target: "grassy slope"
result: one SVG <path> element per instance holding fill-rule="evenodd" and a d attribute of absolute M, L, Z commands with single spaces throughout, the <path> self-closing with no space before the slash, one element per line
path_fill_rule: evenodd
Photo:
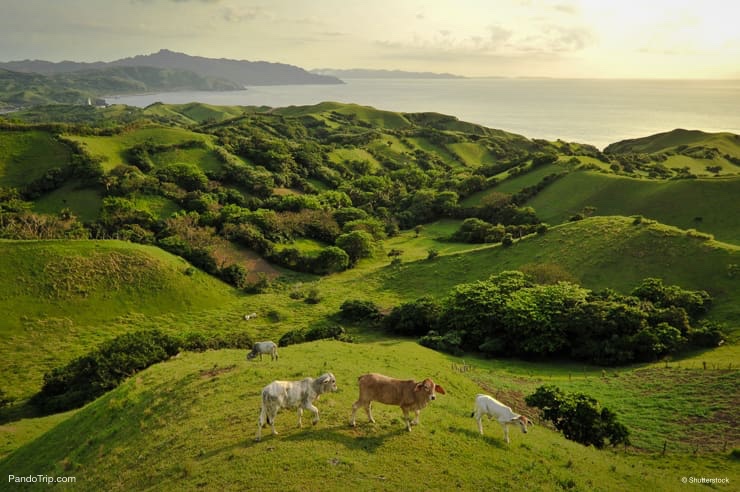
<path fill-rule="evenodd" d="M 151 126 L 112 136 L 87 136 L 67 135 L 68 138 L 84 143 L 88 152 L 95 156 L 100 156 L 104 158 L 103 166 L 106 170 L 110 170 L 117 165 L 126 162 L 125 153 L 132 146 L 149 141 L 155 142 L 159 145 L 170 145 L 193 140 L 211 142 L 210 136 L 185 130 L 186 129 L 155 126 Z"/>
<path fill-rule="evenodd" d="M 185 275 L 186 262 L 157 248 L 115 241 L 0 241 L 0 279 L 16 279 L 12 282 L 4 282 L 0 300 L 3 322 L 0 326 L 0 359 L 8 364 L 0 377 L 0 387 L 15 397 L 27 395 L 38 389 L 43 372 L 84 352 L 102 340 L 131 329 L 122 319 L 140 318 L 139 323 L 150 316 L 168 313 L 183 315 L 192 311 L 201 311 L 232 302 L 237 298 L 228 286 L 198 271 L 191 275 Z M 163 329 L 178 329 L 171 320 L 169 326 L 157 326 Z"/>
<path fill-rule="evenodd" d="M 98 218 L 102 207 L 102 197 L 99 191 L 93 188 L 84 187 L 77 181 L 69 181 L 59 188 L 43 195 L 33 202 L 33 210 L 36 212 L 55 215 L 65 208 L 69 208 L 81 221 L 91 221 Z"/>
<path fill-rule="evenodd" d="M 721 153 L 740 156 L 740 136 L 728 132 L 716 133 L 708 133 L 696 130 L 675 129 L 671 131 L 640 138 L 626 140 L 611 144 L 605 150 L 606 152 L 619 153 L 635 152 L 640 153 L 652 153 L 675 149 L 682 144 L 691 147 L 703 146 L 710 148 L 717 148 Z"/>
<path fill-rule="evenodd" d="M 279 363 L 244 361 L 244 352 L 232 350 L 182 355 L 175 360 L 152 367 L 91 404 L 0 462 L 0 474 L 77 476 L 76 490 L 168 490 L 175 486 L 181 490 L 207 489 L 244 490 L 270 477 L 270 487 L 279 490 L 395 490 L 505 489 L 510 490 L 633 490 L 644 487 L 654 490 L 676 490 L 681 476 L 727 476 L 733 484 L 740 476 L 725 456 L 702 454 L 701 460 L 689 453 L 643 454 L 594 450 L 566 440 L 543 425 L 537 425 L 526 436 L 512 428 L 510 446 L 503 442 L 499 425 L 484 422 L 485 437 L 478 435 L 470 415 L 474 395 L 482 390 L 476 381 L 500 380 L 501 398 L 518 408 L 522 393 L 516 391 L 525 371 L 533 371 L 533 367 L 476 363 L 477 369 L 466 373 L 452 371 L 450 358 L 405 341 L 355 345 L 336 342 L 318 342 L 282 349 Z M 374 404 L 375 425 L 367 423 L 366 416 L 358 412 L 358 428 L 350 428 L 346 423 L 357 395 L 356 376 L 369 371 L 380 371 L 402 378 L 432 377 L 448 391 L 422 411 L 420 424 L 409 433 L 404 429 L 398 407 Z M 313 377 L 327 370 L 336 373 L 340 392 L 319 398 L 320 422 L 313 428 L 306 413 L 303 430 L 295 428 L 295 412 L 283 410 L 276 419 L 279 437 L 269 436 L 269 427 L 262 442 L 254 442 L 260 389 L 273 379 Z M 596 372 L 585 372 L 573 378 L 602 385 Z M 683 417 L 666 407 L 655 411 L 671 421 Z M 635 421 L 621 419 L 635 432 Z"/>
<path fill-rule="evenodd" d="M 740 247 L 689 237 L 683 231 L 659 224 L 632 225 L 632 219 L 621 217 L 596 217 L 551 228 L 545 235 L 528 237 L 509 248 L 487 246 L 464 254 L 442 256 L 432 261 L 426 260 L 405 264 L 398 268 L 387 267 L 363 279 L 369 286 L 376 282 L 378 291 L 391 291 L 409 300 L 426 294 L 443 295 L 456 284 L 486 278 L 493 273 L 533 265 L 557 265 L 559 269 L 591 289 L 614 288 L 621 291 L 629 291 L 645 277 L 661 277 L 668 283 L 691 289 L 705 289 L 718 299 L 712 314 L 717 318 L 732 322 L 735 328 L 740 324 L 740 313 L 734 299 L 740 298 L 740 282 L 727 276 L 727 265 L 740 262 Z"/>
<path fill-rule="evenodd" d="M 719 240 L 740 245 L 740 215 L 731 211 L 737 210 L 737 202 L 740 195 L 740 178 L 677 180 L 662 181 L 637 179 L 591 172 L 574 172 L 548 186 L 527 204 L 533 206 L 543 221 L 554 224 L 564 221 L 587 206 L 595 206 L 597 215 L 629 215 L 638 214 L 685 229 L 692 228 L 713 234 Z"/>
<path fill-rule="evenodd" d="M 49 169 L 56 167 L 66 167 L 70 161 L 70 152 L 64 145 L 55 140 L 50 133 L 36 130 L 22 131 L 14 131 L 0 130 L 0 186 L 18 187 L 25 185 L 42 176 Z"/>

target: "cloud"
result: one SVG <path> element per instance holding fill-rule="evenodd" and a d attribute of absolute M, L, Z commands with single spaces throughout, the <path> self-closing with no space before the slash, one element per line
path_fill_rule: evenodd
<path fill-rule="evenodd" d="M 242 9 L 231 7 L 226 7 L 221 10 L 220 16 L 224 20 L 233 23 L 239 23 L 252 21 L 267 14 L 259 7 L 251 8 L 242 8 Z M 169 0 L 172 1 L 182 2 L 189 1 L 194 1 L 192 0 Z M 195 0 L 198 1 L 218 1 L 216 0 Z"/>
<path fill-rule="evenodd" d="M 557 4 L 552 7 L 555 10 L 566 14 L 575 15 L 579 13 L 579 9 L 577 5 L 562 3 L 564 4 Z"/>

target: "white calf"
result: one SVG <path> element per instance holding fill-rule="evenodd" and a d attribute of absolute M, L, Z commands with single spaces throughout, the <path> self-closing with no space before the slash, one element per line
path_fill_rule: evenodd
<path fill-rule="evenodd" d="M 534 425 L 527 417 L 514 413 L 511 408 L 503 404 L 490 396 L 483 394 L 477 394 L 475 401 L 475 408 L 471 416 L 476 418 L 479 431 L 483 435 L 482 422 L 482 416 L 487 415 L 489 419 L 494 418 L 502 425 L 504 433 L 505 441 L 509 444 L 508 424 L 515 424 L 519 425 L 523 433 L 527 434 L 527 425 Z"/>
<path fill-rule="evenodd" d="M 246 356 L 247 360 L 250 360 L 254 358 L 259 355 L 261 361 L 263 354 L 271 354 L 271 360 L 278 360 L 277 346 L 274 342 L 270 341 L 265 341 L 263 342 L 256 342 L 253 346 L 252 350 Z"/>
<path fill-rule="evenodd" d="M 268 422 L 271 426 L 273 435 L 277 435 L 274 423 L 278 411 L 283 408 L 298 408 L 298 427 L 302 426 L 302 414 L 304 409 L 311 411 L 314 415 L 312 422 L 314 426 L 319 420 L 319 411 L 312 403 L 323 393 L 337 391 L 336 381 L 333 373 L 326 373 L 316 378 L 306 378 L 301 381 L 274 381 L 262 389 L 262 404 L 258 424 L 256 440 L 261 440 L 261 428 Z"/>
<path fill-rule="evenodd" d="M 244 320 L 248 320 L 253 319 L 257 317 L 257 313 L 253 313 L 249 314 L 245 314 L 243 318 Z"/>

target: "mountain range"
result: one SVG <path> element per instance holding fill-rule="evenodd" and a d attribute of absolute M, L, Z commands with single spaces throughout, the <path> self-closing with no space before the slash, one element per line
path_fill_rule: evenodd
<path fill-rule="evenodd" d="M 201 76 L 227 80 L 242 86 L 257 85 L 327 84 L 342 84 L 341 80 L 336 77 L 311 73 L 299 67 L 281 63 L 227 59 L 218 59 L 195 56 L 162 49 L 155 53 L 130 57 L 108 62 L 94 62 L 90 63 L 70 61 L 54 62 L 35 60 L 11 61 L 0 64 L 0 69 L 18 72 L 30 72 L 47 75 L 84 70 L 96 70 L 114 67 L 146 66 L 163 69 L 186 70 Z"/>

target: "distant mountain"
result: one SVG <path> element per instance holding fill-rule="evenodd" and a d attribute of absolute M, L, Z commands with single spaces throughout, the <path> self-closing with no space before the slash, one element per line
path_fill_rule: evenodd
<path fill-rule="evenodd" d="M 311 73 L 332 76 L 340 78 L 382 78 L 386 79 L 395 78 L 409 78 L 432 79 L 457 79 L 465 77 L 448 73 L 419 72 L 396 70 L 353 69 L 336 69 L 325 68 L 311 70 Z"/>
<path fill-rule="evenodd" d="M 104 95 L 149 92 L 187 90 L 210 90 L 214 91 L 239 90 L 241 86 L 228 80 L 201 76 L 191 71 L 165 68 L 143 67 L 121 67 L 92 69 L 46 74 L 18 72 L 0 69 L 0 107 L 19 107 L 46 104 L 85 104 Z"/>
<path fill-rule="evenodd" d="M 15 61 L 0 63 L 0 68 L 17 72 L 29 72 L 45 74 L 52 74 L 113 67 L 153 67 L 165 69 L 187 70 L 204 77 L 210 77 L 218 79 L 225 79 L 241 86 L 258 85 L 338 84 L 343 82 L 334 76 L 315 74 L 293 65 L 260 61 L 256 62 L 241 60 L 204 58 L 162 49 L 156 53 L 121 59 L 111 62 L 101 62 L 87 63 L 64 61 L 56 63 L 36 60 Z"/>

